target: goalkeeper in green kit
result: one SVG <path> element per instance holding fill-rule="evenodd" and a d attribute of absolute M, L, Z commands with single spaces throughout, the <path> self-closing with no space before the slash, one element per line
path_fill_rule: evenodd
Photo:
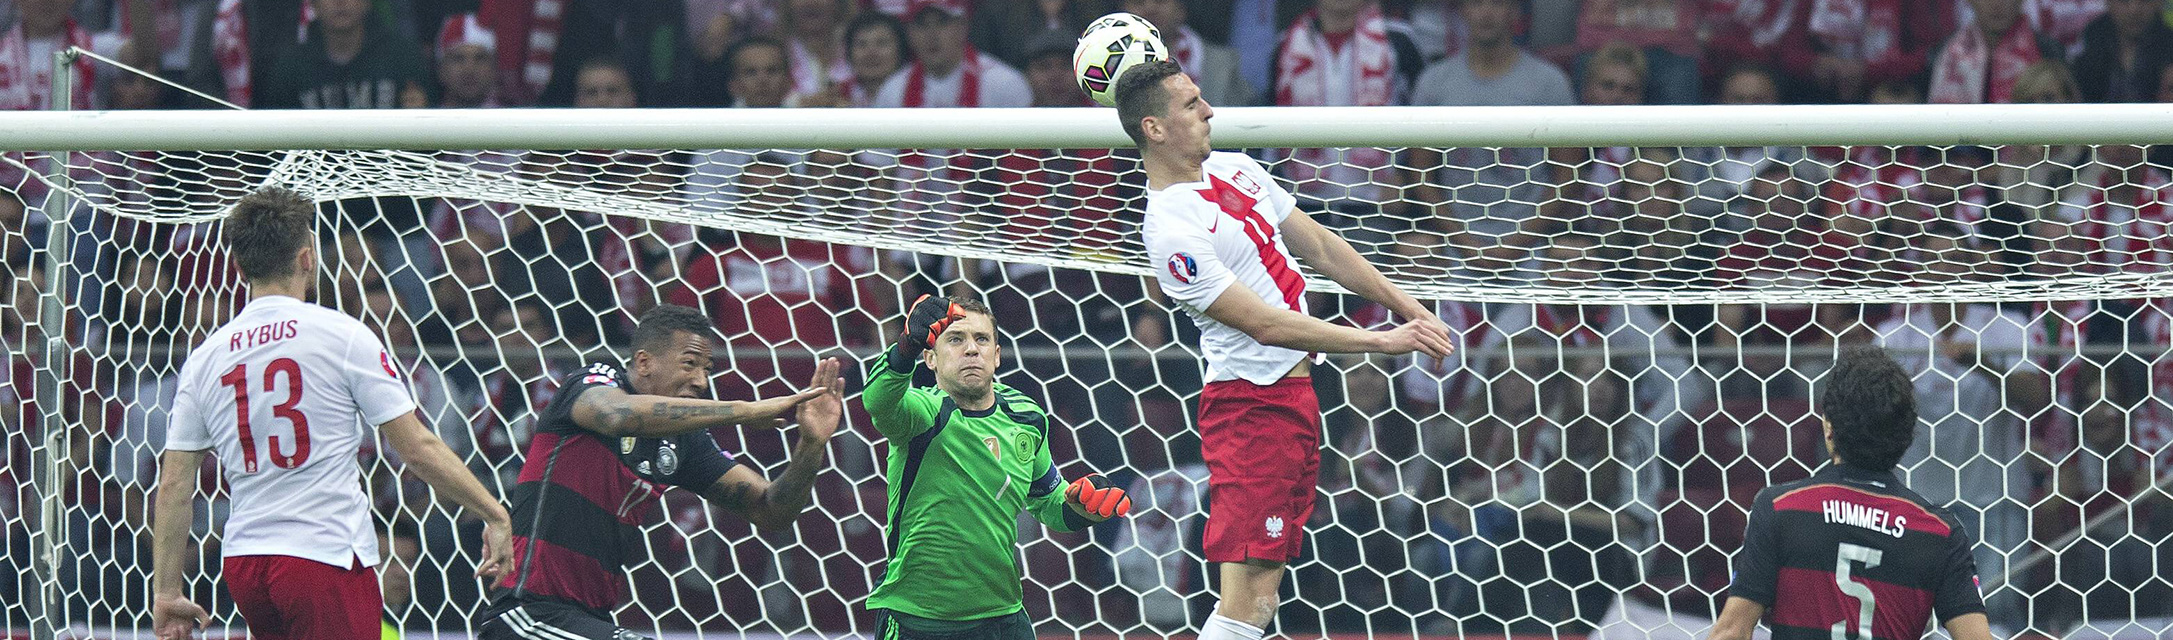
<path fill-rule="evenodd" d="M 888 567 L 866 605 L 877 618 L 877 640 L 925 638 L 1011 640 L 1035 637 L 1025 613 L 1017 539 L 1019 513 L 1024 510 L 1055 531 L 1075 531 L 1130 512 L 1130 498 L 1097 473 L 1065 483 L 1052 462 L 1048 444 L 1050 417 L 1034 400 L 992 379 L 1002 360 L 990 309 L 976 300 L 922 296 L 912 304 L 900 342 L 875 360 L 861 397 L 876 429 L 888 440 Z M 923 360 L 936 372 L 936 387 L 914 387 L 911 378 Z"/>

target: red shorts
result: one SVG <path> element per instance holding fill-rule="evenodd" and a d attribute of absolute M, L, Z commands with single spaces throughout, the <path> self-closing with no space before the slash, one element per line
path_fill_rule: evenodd
<path fill-rule="evenodd" d="M 381 637 L 382 597 L 374 568 L 361 566 L 359 560 L 345 569 L 315 561 L 289 556 L 266 555 L 229 557 L 224 560 L 224 578 L 252 637 L 267 640 L 376 640 Z"/>
<path fill-rule="evenodd" d="M 1199 419 L 1203 458 L 1210 472 L 1210 511 L 1204 534 L 1204 555 L 1209 562 L 1238 562 L 1253 559 L 1287 562 L 1299 556 L 1304 526 L 1314 508 L 1320 460 L 1321 416 L 1311 378 L 1285 378 L 1265 387 L 1242 380 L 1211 382 L 1203 388 Z"/>

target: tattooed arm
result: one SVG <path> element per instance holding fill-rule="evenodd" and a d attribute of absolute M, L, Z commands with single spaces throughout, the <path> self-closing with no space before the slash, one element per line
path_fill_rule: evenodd
<path fill-rule="evenodd" d="M 740 514 L 759 529 L 772 530 L 788 527 L 808 505 L 814 480 L 823 462 L 825 448 L 841 420 L 843 379 L 837 376 L 838 367 L 835 360 L 826 360 L 818 369 L 809 388 L 825 392 L 797 405 L 795 439 L 787 466 L 775 481 L 767 480 L 746 465 L 735 465 L 704 492 L 704 497 L 718 506 Z"/>
<path fill-rule="evenodd" d="M 595 387 L 582 392 L 572 409 L 573 420 L 581 427 L 610 437 L 669 437 L 710 428 L 742 424 L 776 426 L 783 425 L 781 417 L 790 409 L 827 392 L 823 387 L 809 388 L 793 395 L 754 401 L 725 401 L 629 394 L 617 388 Z"/>

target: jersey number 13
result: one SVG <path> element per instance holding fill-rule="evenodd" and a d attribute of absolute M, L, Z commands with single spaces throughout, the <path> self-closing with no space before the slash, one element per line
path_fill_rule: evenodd
<path fill-rule="evenodd" d="M 275 393 L 282 377 L 286 382 L 286 397 L 271 409 L 273 416 L 287 421 L 292 427 L 292 454 L 282 452 L 280 435 L 266 435 L 266 444 L 273 464 L 280 468 L 292 469 L 300 466 L 308 459 L 310 448 L 307 418 L 296 407 L 303 397 L 303 377 L 298 363 L 291 358 L 278 358 L 264 368 L 261 388 L 264 393 Z M 220 378 L 220 383 L 233 388 L 236 402 L 238 434 L 243 453 L 245 472 L 254 473 L 259 469 L 257 446 L 250 419 L 250 389 L 246 364 L 239 364 Z"/>

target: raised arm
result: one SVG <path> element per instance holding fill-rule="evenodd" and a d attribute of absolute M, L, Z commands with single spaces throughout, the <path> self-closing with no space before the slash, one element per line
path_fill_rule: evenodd
<path fill-rule="evenodd" d="M 702 493 L 704 498 L 721 507 L 737 513 L 762 530 L 775 530 L 789 527 L 810 502 L 812 486 L 823 461 L 825 448 L 841 420 L 843 379 L 838 376 L 839 365 L 836 359 L 825 359 L 817 368 L 811 388 L 824 390 L 818 396 L 798 405 L 795 440 L 787 466 L 773 483 L 746 465 L 734 466 Z"/>
<path fill-rule="evenodd" d="M 1280 227 L 1287 245 L 1299 260 L 1354 293 L 1385 306 L 1391 311 L 1408 320 L 1431 320 L 1442 327 L 1446 337 L 1446 326 L 1440 322 L 1432 310 L 1394 285 L 1344 239 L 1311 219 L 1303 210 L 1293 208 Z"/>
<path fill-rule="evenodd" d="M 921 355 L 949 323 L 964 316 L 945 299 L 923 294 L 908 306 L 908 316 L 896 341 L 873 362 L 861 398 L 875 428 L 887 439 L 909 438 L 933 426 L 940 404 L 929 395 L 913 392 L 912 379 Z"/>
<path fill-rule="evenodd" d="M 152 528 L 153 542 L 154 599 L 152 613 L 155 634 L 162 640 L 188 638 L 194 630 L 203 628 L 208 619 L 206 611 L 187 597 L 183 589 L 183 560 L 194 516 L 194 498 L 204 451 L 167 450 L 161 458 L 159 488 L 155 499 Z"/>
<path fill-rule="evenodd" d="M 595 387 L 583 392 L 576 401 L 572 413 L 575 423 L 585 429 L 611 437 L 670 437 L 711 428 L 744 424 L 776 427 L 784 425 L 781 416 L 798 405 L 828 393 L 829 389 L 817 385 L 792 395 L 755 401 L 727 401 L 630 394 L 613 387 Z"/>
<path fill-rule="evenodd" d="M 485 522 L 483 555 L 475 570 L 479 578 L 492 581 L 511 569 L 510 519 L 507 511 L 439 437 L 423 424 L 414 414 L 409 412 L 379 426 L 390 446 L 412 471 L 441 495 L 448 498 L 481 518 Z"/>

